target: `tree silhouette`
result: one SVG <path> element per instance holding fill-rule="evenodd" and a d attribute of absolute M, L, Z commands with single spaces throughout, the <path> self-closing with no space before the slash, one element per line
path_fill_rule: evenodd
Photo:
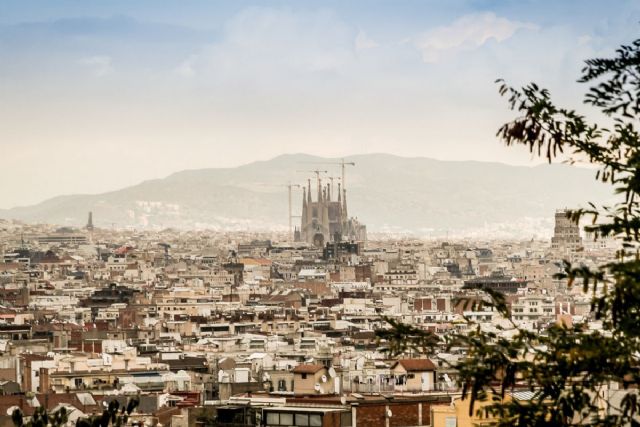
<path fill-rule="evenodd" d="M 53 413 L 49 414 L 44 407 L 37 407 L 29 420 L 25 425 L 23 413 L 20 409 L 15 409 L 12 413 L 11 417 L 13 422 L 16 427 L 46 427 L 50 425 L 52 427 L 59 427 L 65 425 L 68 419 L 67 416 L 68 416 L 66 408 L 62 407 Z"/>
<path fill-rule="evenodd" d="M 139 406 L 139 397 L 128 398 L 127 404 L 121 407 L 119 402 L 115 399 L 110 402 L 101 415 L 97 416 L 91 416 L 87 418 L 79 418 L 76 422 L 76 427 L 109 427 L 110 425 L 114 427 L 119 427 L 126 425 L 132 412 Z M 26 424 L 24 422 L 24 415 L 20 409 L 14 410 L 12 414 L 12 421 L 16 427 L 61 427 L 68 424 L 68 414 L 66 408 L 62 407 L 50 414 L 44 407 L 38 407 L 34 412 L 34 414 Z"/>
<path fill-rule="evenodd" d="M 615 261 L 594 269 L 572 265 L 565 260 L 565 271 L 555 277 L 567 280 L 568 286 L 579 286 L 591 295 L 590 319 L 602 321 L 602 330 L 589 330 L 587 322 L 573 325 L 556 324 L 537 334 L 523 329 L 513 321 L 503 295 L 488 289 L 486 301 L 462 300 L 466 308 L 491 307 L 511 322 L 512 338 L 504 338 L 500 333 L 486 332 L 477 324 L 470 322 L 471 331 L 443 337 L 416 327 L 392 323 L 388 329 L 377 332 L 380 339 L 386 341 L 391 352 L 397 354 L 416 349 L 431 353 L 461 347 L 466 349 L 466 356 L 451 366 L 457 369 L 464 398 L 471 400 L 470 412 L 497 426 L 640 426 L 638 414 L 638 387 L 640 379 L 640 234 L 640 138 L 636 127 L 640 116 L 640 39 L 619 48 L 613 58 L 587 59 L 578 82 L 589 85 L 583 103 L 600 111 L 610 125 L 605 127 L 590 123 L 584 116 L 554 104 L 548 91 L 533 83 L 517 89 L 498 79 L 499 93 L 508 99 L 508 104 L 518 117 L 500 128 L 497 134 L 507 145 L 526 145 L 531 152 L 552 162 L 561 160 L 568 163 L 587 162 L 597 166 L 596 179 L 611 185 L 615 203 L 601 207 L 589 202 L 586 207 L 568 212 L 570 219 L 577 223 L 584 218 L 590 221 L 584 229 L 598 238 L 611 237 L 622 241 L 622 249 L 616 253 Z M 505 398 L 511 392 L 524 388 L 532 392 L 527 401 Z M 612 399 L 609 391 L 619 385 L 618 398 Z M 479 409 L 478 400 L 486 403 Z"/>

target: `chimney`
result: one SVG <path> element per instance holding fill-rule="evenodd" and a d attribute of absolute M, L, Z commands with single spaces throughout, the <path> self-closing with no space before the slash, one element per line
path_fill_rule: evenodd
<path fill-rule="evenodd" d="M 39 389 L 40 394 L 41 393 L 46 393 L 50 390 L 49 368 L 43 368 L 43 367 L 39 369 L 40 380 Z"/>

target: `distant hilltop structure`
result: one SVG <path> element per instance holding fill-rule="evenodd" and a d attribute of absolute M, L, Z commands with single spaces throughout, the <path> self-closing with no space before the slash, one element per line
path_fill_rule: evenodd
<path fill-rule="evenodd" d="M 86 230 L 91 231 L 93 231 L 95 228 L 93 222 L 92 211 L 88 212 L 88 219 L 86 227 L 85 225 Z"/>
<path fill-rule="evenodd" d="M 311 182 L 309 178 L 307 187 L 303 187 L 303 195 L 301 221 L 300 229 L 295 231 L 295 241 L 304 241 L 318 247 L 324 247 L 326 243 L 345 241 L 366 241 L 366 226 L 362 224 L 355 218 L 348 218 L 346 190 L 339 183 L 336 197 L 332 193 L 331 183 L 324 186 L 318 173 L 317 182 L 317 196 L 315 202 L 312 197 Z"/>

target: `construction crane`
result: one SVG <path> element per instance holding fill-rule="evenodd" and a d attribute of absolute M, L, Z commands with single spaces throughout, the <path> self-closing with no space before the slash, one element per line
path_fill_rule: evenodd
<path fill-rule="evenodd" d="M 302 173 L 305 172 L 310 172 L 315 173 L 318 181 L 320 180 L 320 174 L 323 173 L 328 173 L 328 171 L 324 170 L 297 170 L 296 172 Z"/>
<path fill-rule="evenodd" d="M 288 190 L 288 216 L 289 232 L 292 239 L 293 240 L 292 218 L 297 217 L 292 214 L 292 188 L 300 188 L 303 186 L 299 184 L 293 184 L 289 181 L 287 184 L 281 185 L 277 184 L 259 183 L 255 183 L 264 187 L 286 187 Z"/>
<path fill-rule="evenodd" d="M 341 175 L 342 185 L 343 189 L 346 188 L 345 172 L 345 167 L 348 166 L 356 166 L 355 162 L 345 162 L 345 158 L 342 158 L 340 162 L 303 162 L 306 163 L 330 165 L 339 165 L 341 168 Z"/>
<path fill-rule="evenodd" d="M 318 185 L 318 188 L 320 188 L 320 182 L 321 182 L 320 178 L 320 174 L 323 173 L 328 173 L 328 171 L 324 170 L 297 170 L 296 172 L 302 173 L 306 173 L 311 172 L 316 174 L 317 181 Z M 312 188 L 308 188 L 309 193 L 310 192 Z"/>
<path fill-rule="evenodd" d="M 334 189 L 334 180 L 341 180 L 341 177 L 337 177 L 329 176 L 331 177 L 327 177 L 331 182 L 331 193 L 332 195 L 335 194 Z"/>
<path fill-rule="evenodd" d="M 292 224 L 292 217 L 293 219 L 292 210 L 292 188 L 301 188 L 301 184 L 292 184 L 290 181 L 286 186 L 288 189 L 288 213 L 289 219 L 288 217 L 289 225 L 289 234 L 292 242 L 294 240 Z"/>

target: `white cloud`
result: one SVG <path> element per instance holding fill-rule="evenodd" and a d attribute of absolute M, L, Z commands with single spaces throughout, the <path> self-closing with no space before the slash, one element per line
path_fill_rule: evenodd
<path fill-rule="evenodd" d="M 239 82 L 270 87 L 275 87 L 276 83 L 284 81 L 287 86 L 294 81 L 306 81 L 310 73 L 326 74 L 337 73 L 349 66 L 354 60 L 354 34 L 353 29 L 332 13 L 327 11 L 296 12 L 286 9 L 278 9 L 251 7 L 240 12 L 226 24 L 221 39 L 205 47 L 178 65 L 174 71 L 184 76 L 193 76 L 213 82 Z M 366 44 L 371 46 L 371 40 L 365 39 Z"/>
<path fill-rule="evenodd" d="M 362 30 L 360 30 L 357 35 L 355 41 L 355 46 L 357 50 L 361 50 L 370 49 L 378 47 L 378 43 L 377 43 L 366 35 L 366 33 Z"/>
<path fill-rule="evenodd" d="M 531 23 L 516 21 L 512 21 L 489 12 L 485 13 L 465 15 L 447 26 L 443 26 L 432 29 L 414 40 L 415 46 L 421 51 L 424 62 L 433 63 L 438 62 L 447 53 L 478 48 L 492 39 L 501 42 L 510 38 L 520 29 L 537 29 L 537 26 Z"/>
<path fill-rule="evenodd" d="M 82 58 L 78 61 L 81 65 L 85 66 L 92 70 L 95 75 L 99 77 L 109 74 L 113 72 L 112 59 L 110 56 L 102 55 L 93 56 Z"/>
<path fill-rule="evenodd" d="M 582 35 L 578 37 L 578 44 L 581 46 L 583 46 L 587 45 L 592 42 L 593 38 L 589 35 Z"/>
<path fill-rule="evenodd" d="M 195 73 L 195 62 L 197 59 L 195 55 L 191 55 L 191 56 L 178 65 L 175 70 L 176 73 L 184 77 L 192 77 Z"/>

